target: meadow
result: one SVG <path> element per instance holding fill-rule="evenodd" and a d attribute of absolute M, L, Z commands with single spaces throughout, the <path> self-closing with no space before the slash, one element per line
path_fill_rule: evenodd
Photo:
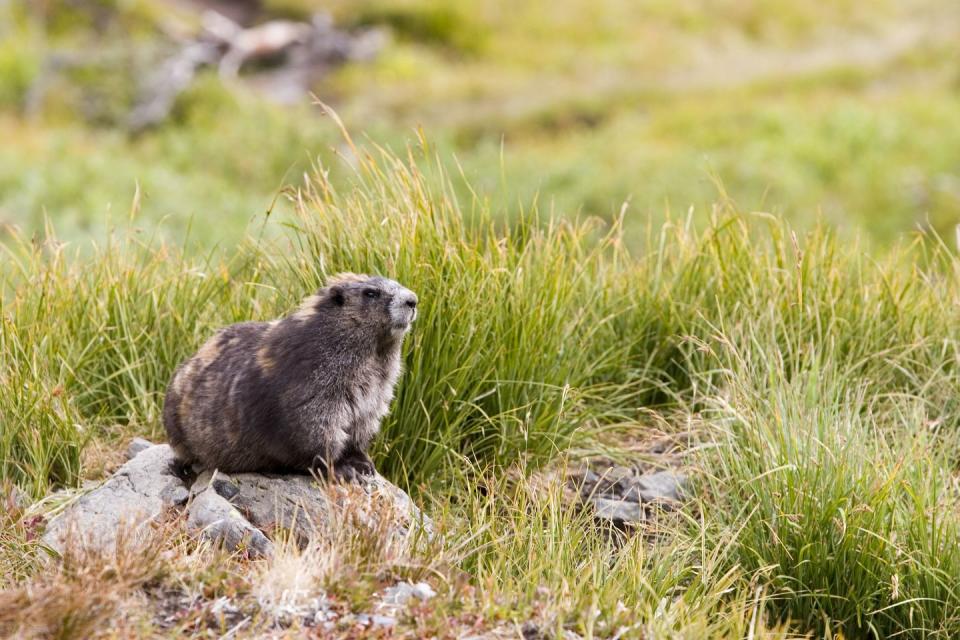
<path fill-rule="evenodd" d="M 775 1 L 694 5 L 650 2 L 647 22 L 628 21 L 626 2 L 596 14 L 575 2 L 518 15 L 465 2 L 419 11 L 404 3 L 335 4 L 338 20 L 396 24 L 397 40 L 370 68 L 346 67 L 328 80 L 342 100 L 319 118 L 316 105 L 291 112 L 206 77 L 184 97 L 176 121 L 136 139 L 53 111 L 31 120 L 10 112 L 0 122 L 6 140 L 0 159 L 0 207 L 14 215 L 3 244 L 0 344 L 0 483 L 26 491 L 37 503 L 0 515 L 0 633 L 32 637 L 282 636 L 258 617 L 264 603 L 295 586 L 309 596 L 324 592 L 360 609 L 387 578 L 427 579 L 440 594 L 405 617 L 393 637 L 450 637 L 497 628 L 522 638 L 521 624 L 535 620 L 542 637 L 632 638 L 953 637 L 960 634 L 960 506 L 956 471 L 960 414 L 960 263 L 951 232 L 959 218 L 957 43 L 929 37 L 881 61 L 768 76 L 727 87 L 696 79 L 673 89 L 597 78 L 589 100 L 563 102 L 564 83 L 579 83 L 567 46 L 529 48 L 533 34 L 557 29 L 610 69 L 648 69 L 655 79 L 688 44 L 735 33 L 758 47 L 808 42 L 821 22 L 880 33 L 906 15 L 952 16 L 946 3 L 884 3 L 870 12 L 851 2 L 809 7 Z M 404 349 L 406 372 L 373 454 L 378 471 L 410 492 L 436 521 L 443 536 L 405 551 L 379 544 L 374 530 L 254 562 L 195 542 L 174 521 L 158 528 L 154 545 L 100 557 L 73 555 L 52 563 L 37 543 L 38 522 L 70 494 L 50 492 L 100 478 L 116 467 L 131 436 L 162 439 L 161 396 L 174 366 L 222 324 L 283 314 L 339 270 L 387 273 L 420 294 L 420 315 Z M 693 499 L 627 537 L 612 534 L 566 499 L 560 470 L 594 456 L 628 459 L 645 440 L 676 433 L 696 434 L 688 456 Z M 196 610 L 163 628 L 152 603 L 169 591 L 196 596 Z M 238 630 L 208 622 L 220 598 L 245 603 L 252 621 Z M 0 64 L 29 66 L 28 47 L 7 47 Z M 303 2 L 271 3 L 278 15 L 299 15 Z M 30 43 L 37 27 L 27 20 L 17 36 Z M 556 94 L 528 84 L 533 76 L 547 78 Z M 622 45 L 643 34 L 649 51 Z"/>
<path fill-rule="evenodd" d="M 626 202 L 628 235 L 638 249 L 649 224 L 693 213 L 698 224 L 708 222 L 714 201 L 732 198 L 742 210 L 775 213 L 801 229 L 822 221 L 849 237 L 859 234 L 885 248 L 903 234 L 926 224 L 947 235 L 960 215 L 960 196 L 955 177 L 957 158 L 958 15 L 954 3 L 941 0 L 805 3 L 776 0 L 644 1 L 528 3 L 519 11 L 511 3 L 366 1 L 323 5 L 345 29 L 374 24 L 391 30 L 390 42 L 372 62 L 336 68 L 315 87 L 317 97 L 334 106 L 352 133 L 401 152 L 422 127 L 450 173 L 462 172 L 502 218 L 532 201 L 561 217 L 594 216 L 612 222 Z M 168 123 L 132 137 L 121 127 L 139 78 L 163 52 L 163 32 L 194 29 L 201 19 L 178 2 L 106 2 L 99 23 L 67 2 L 7 3 L 0 12 L 0 222 L 30 235 L 53 219 L 61 239 L 101 239 L 133 215 L 137 227 L 179 243 L 188 237 L 204 248 L 236 245 L 252 222 L 277 209 L 277 194 L 319 162 L 338 176 L 339 133 L 317 106 L 279 107 L 261 94 L 206 73 L 177 102 Z M 93 50 L 87 68 L 42 79 L 49 60 Z M 267 17 L 304 18 L 315 7 L 309 0 L 265 3 Z"/>

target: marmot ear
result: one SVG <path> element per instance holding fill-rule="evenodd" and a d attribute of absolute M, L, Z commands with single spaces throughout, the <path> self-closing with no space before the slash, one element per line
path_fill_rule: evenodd
<path fill-rule="evenodd" d="M 343 288 L 337 285 L 335 285 L 330 288 L 329 292 L 330 298 L 336 306 L 342 306 L 345 302 L 345 297 L 344 293 Z"/>

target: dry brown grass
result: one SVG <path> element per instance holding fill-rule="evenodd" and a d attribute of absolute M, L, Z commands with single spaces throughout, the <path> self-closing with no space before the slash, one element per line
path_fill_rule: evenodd
<path fill-rule="evenodd" d="M 161 527 L 145 537 L 120 535 L 115 548 L 106 553 L 85 545 L 71 544 L 66 548 L 60 561 L 47 560 L 31 579 L 0 593 L 0 634 L 28 638 L 95 638 L 122 619 L 129 625 L 143 608 L 130 602 L 137 599 L 140 587 L 159 578 L 163 573 L 165 564 L 162 553 L 170 538 L 170 531 Z"/>
<path fill-rule="evenodd" d="M 120 533 L 115 549 L 104 551 L 83 543 L 79 534 L 71 539 L 60 559 L 49 557 L 37 543 L 36 534 L 28 528 L 35 517 L 9 508 L 3 514 L 0 564 L 11 579 L 0 593 L 0 637 L 30 638 L 171 637 L 183 636 L 218 637 L 228 632 L 234 637 L 300 637 L 309 631 L 303 622 L 328 603 L 340 620 L 324 633 L 350 637 L 358 631 L 349 614 L 370 610 L 377 591 L 399 579 L 421 579 L 439 559 L 440 553 L 426 553 L 420 537 L 396 533 L 394 523 L 403 519 L 392 501 L 368 496 L 358 487 L 331 486 L 331 517 L 311 523 L 317 530 L 308 543 L 285 531 L 275 531 L 276 553 L 269 559 L 250 561 L 241 553 L 232 554 L 186 534 L 183 519 L 175 516 L 150 528 Z"/>

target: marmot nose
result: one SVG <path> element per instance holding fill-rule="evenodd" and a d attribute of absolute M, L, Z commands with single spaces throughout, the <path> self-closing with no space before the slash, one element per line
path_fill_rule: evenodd
<path fill-rule="evenodd" d="M 406 300 L 405 300 L 404 304 L 412 309 L 416 308 L 418 302 L 416 298 L 410 298 Z"/>

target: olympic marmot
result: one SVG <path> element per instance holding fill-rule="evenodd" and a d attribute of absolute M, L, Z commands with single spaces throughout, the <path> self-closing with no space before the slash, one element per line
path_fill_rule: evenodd
<path fill-rule="evenodd" d="M 293 315 L 270 322 L 245 322 L 222 329 L 178 367 L 167 390 L 162 417 L 172 447 L 182 465 L 232 472 L 273 471 L 311 471 L 348 480 L 375 473 L 366 451 L 387 411 L 401 370 L 400 350 L 403 338 L 417 314 L 417 295 L 391 279 L 346 273 L 334 276 L 315 294 L 308 297 Z"/>

